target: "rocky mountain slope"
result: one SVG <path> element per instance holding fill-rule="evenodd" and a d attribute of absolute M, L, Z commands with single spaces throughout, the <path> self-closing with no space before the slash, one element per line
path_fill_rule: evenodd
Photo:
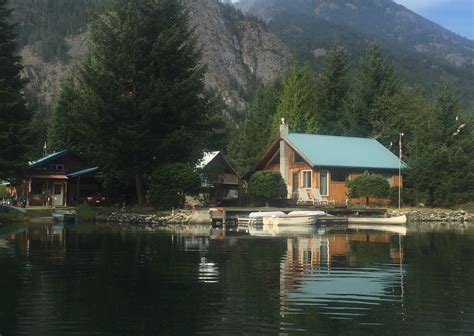
<path fill-rule="evenodd" d="M 452 79 L 461 91 L 464 100 L 470 100 L 469 105 L 474 106 L 474 41 L 461 37 L 422 17 L 391 0 L 241 0 L 235 5 L 245 12 L 257 16 L 267 23 L 272 29 L 287 45 L 301 54 L 318 59 L 325 55 L 326 50 L 335 39 L 341 41 L 355 57 L 362 52 L 370 41 L 377 40 L 390 54 L 400 72 L 409 81 L 426 87 L 426 83 L 434 83 L 441 77 L 446 76 Z"/>
<path fill-rule="evenodd" d="M 266 25 L 254 19 L 246 17 L 229 5 L 224 5 L 216 0 L 203 0 L 197 1 L 187 0 L 183 2 L 189 9 L 191 25 L 195 30 L 199 45 L 202 51 L 202 63 L 207 65 L 208 70 L 205 79 L 206 86 L 219 93 L 231 110 L 243 111 L 248 103 L 247 90 L 259 83 L 267 83 L 282 74 L 290 62 L 290 54 L 286 46 L 270 31 Z M 87 33 L 80 32 L 66 37 L 67 55 L 68 62 L 62 62 L 57 59 L 52 61 L 46 61 L 38 55 L 38 42 L 34 44 L 28 44 L 21 49 L 26 76 L 29 81 L 28 90 L 31 96 L 35 98 L 40 105 L 49 107 L 53 104 L 59 89 L 60 81 L 72 66 L 78 62 L 87 51 Z"/>

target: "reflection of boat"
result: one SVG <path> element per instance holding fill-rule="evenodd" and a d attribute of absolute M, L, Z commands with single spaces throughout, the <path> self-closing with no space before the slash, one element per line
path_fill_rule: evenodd
<path fill-rule="evenodd" d="M 407 219 L 406 215 L 401 216 L 385 218 L 378 218 L 374 217 L 370 218 L 354 217 L 350 217 L 347 219 L 349 224 L 379 224 L 398 225 L 402 225 L 406 223 Z"/>
<path fill-rule="evenodd" d="M 53 209 L 52 212 L 52 217 L 58 222 L 73 222 L 75 223 L 77 219 L 77 214 L 75 209 L 72 209 L 64 208 L 62 209 Z"/>
<path fill-rule="evenodd" d="M 396 225 L 386 225 L 366 224 L 348 224 L 348 229 L 353 230 L 365 230 L 378 231 L 382 231 L 400 234 L 401 235 L 406 235 L 407 231 L 407 230 L 406 226 Z"/>
<path fill-rule="evenodd" d="M 262 223 L 258 224 L 249 224 L 249 228 L 248 231 L 250 235 L 255 236 L 269 237 L 282 236 L 307 235 L 313 235 L 317 230 L 315 226 L 311 225 L 281 225 L 265 224 Z"/>

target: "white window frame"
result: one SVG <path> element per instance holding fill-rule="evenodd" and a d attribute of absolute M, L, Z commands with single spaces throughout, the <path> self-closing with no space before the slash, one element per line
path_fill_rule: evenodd
<path fill-rule="evenodd" d="M 312 170 L 303 170 L 301 171 L 302 181 L 302 185 L 301 183 L 302 188 L 311 188 L 313 187 L 312 174 L 313 173 Z M 305 174 L 308 173 L 309 173 L 310 179 L 310 186 L 305 186 Z"/>
<path fill-rule="evenodd" d="M 319 173 L 319 187 L 321 195 L 322 196 L 329 196 L 329 188 L 330 174 L 328 170 L 320 170 Z M 326 172 L 326 194 L 323 194 L 323 191 L 321 187 L 321 174 L 322 172 Z"/>

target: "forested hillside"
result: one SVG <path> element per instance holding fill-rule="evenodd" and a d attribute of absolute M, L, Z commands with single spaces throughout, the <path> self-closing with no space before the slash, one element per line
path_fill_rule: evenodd
<path fill-rule="evenodd" d="M 457 35 L 389 0 L 368 1 L 346 0 L 242 0 L 236 5 L 247 13 L 255 15 L 265 21 L 280 38 L 301 58 L 312 64 L 316 70 L 321 68 L 323 57 L 335 40 L 340 41 L 350 52 L 352 60 L 356 60 L 373 40 L 378 41 L 391 57 L 397 70 L 404 80 L 433 91 L 434 85 L 441 77 L 449 78 L 460 92 L 463 104 L 469 111 L 474 111 L 474 42 Z"/>

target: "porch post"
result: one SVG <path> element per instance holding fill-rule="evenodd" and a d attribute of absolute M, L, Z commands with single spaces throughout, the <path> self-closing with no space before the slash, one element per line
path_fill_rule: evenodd
<path fill-rule="evenodd" d="M 288 126 L 285 122 L 284 118 L 282 118 L 280 126 L 280 173 L 282 176 L 286 184 L 287 188 L 287 195 L 289 192 L 289 184 L 288 171 L 289 167 L 288 152 L 288 147 L 286 144 L 284 139 L 288 136 Z"/>

